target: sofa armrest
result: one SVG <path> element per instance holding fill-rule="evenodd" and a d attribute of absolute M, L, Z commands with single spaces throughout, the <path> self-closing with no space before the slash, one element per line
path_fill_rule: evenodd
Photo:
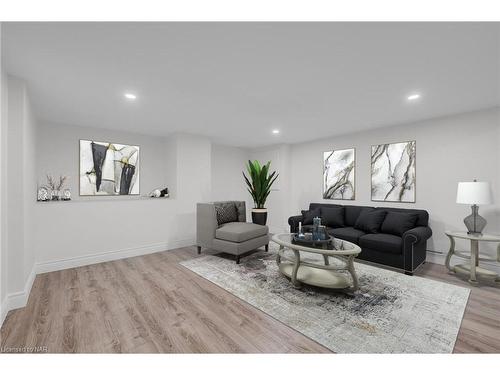
<path fill-rule="evenodd" d="M 430 227 L 423 226 L 419 226 L 407 231 L 403 234 L 403 242 L 406 243 L 415 243 L 413 244 L 424 242 L 428 240 L 432 235 L 432 231 Z"/>
<path fill-rule="evenodd" d="M 288 223 L 290 226 L 290 232 L 293 233 L 297 232 L 298 230 L 299 222 L 302 222 L 303 218 L 302 215 L 296 215 L 298 216 L 293 216 L 289 217 L 288 222 Z"/>

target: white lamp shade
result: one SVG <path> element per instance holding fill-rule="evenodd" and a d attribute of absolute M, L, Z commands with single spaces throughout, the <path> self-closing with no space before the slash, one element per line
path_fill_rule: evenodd
<path fill-rule="evenodd" d="M 459 182 L 458 185 L 456 202 L 462 204 L 480 205 L 492 203 L 492 198 L 490 186 L 489 182 Z"/>

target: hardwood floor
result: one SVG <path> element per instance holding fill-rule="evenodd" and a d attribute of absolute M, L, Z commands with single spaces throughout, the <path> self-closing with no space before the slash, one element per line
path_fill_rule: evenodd
<path fill-rule="evenodd" d="M 67 352 L 198 353 L 214 352 L 231 353 L 286 353 L 297 352 L 329 353 L 329 350 L 183 267 L 179 265 L 180 261 L 198 256 L 195 246 L 138 257 L 43 274 L 37 276 L 26 307 L 9 313 L 0 332 L 2 348 L 23 347 L 46 347 L 49 352 Z M 455 348 L 455 352 L 500 352 L 500 287 L 480 285 L 472 290 Z M 417 275 L 468 287 L 467 282 L 448 274 L 443 266 L 427 263 L 418 270 Z"/>

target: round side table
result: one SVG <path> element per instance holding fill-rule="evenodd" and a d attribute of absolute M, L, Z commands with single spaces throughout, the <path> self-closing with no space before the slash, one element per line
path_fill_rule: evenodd
<path fill-rule="evenodd" d="M 466 232 L 462 232 L 446 231 L 445 233 L 450 241 L 450 248 L 447 255 L 445 265 L 449 271 L 466 275 L 469 277 L 469 283 L 475 285 L 477 284 L 477 278 L 481 277 L 493 280 L 497 283 L 500 283 L 500 275 L 492 271 L 479 266 L 479 261 L 484 262 L 500 262 L 500 236 L 487 234 L 479 235 L 473 235 Z M 497 258 L 487 257 L 479 257 L 479 242 L 494 242 L 498 243 L 497 250 Z M 459 251 L 455 249 L 455 238 L 470 240 L 470 253 Z M 468 263 L 450 266 L 450 261 L 452 256 L 456 256 L 470 261 Z"/>

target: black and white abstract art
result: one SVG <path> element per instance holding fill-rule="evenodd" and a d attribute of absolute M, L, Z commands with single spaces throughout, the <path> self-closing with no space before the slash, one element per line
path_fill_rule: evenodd
<path fill-rule="evenodd" d="M 371 193 L 372 201 L 406 202 L 415 203 L 416 177 L 415 165 L 416 161 L 416 141 L 410 141 L 408 142 L 385 144 L 372 146 L 371 157 Z"/>
<path fill-rule="evenodd" d="M 85 140 L 80 140 L 80 195 L 86 196 L 105 195 L 137 195 L 140 193 L 139 188 L 139 147 L 106 142 L 101 142 Z"/>
<path fill-rule="evenodd" d="M 336 150 L 324 152 L 323 187 L 323 199 L 330 199 L 351 200 L 355 199 L 355 149 L 346 149 L 342 150 Z"/>

